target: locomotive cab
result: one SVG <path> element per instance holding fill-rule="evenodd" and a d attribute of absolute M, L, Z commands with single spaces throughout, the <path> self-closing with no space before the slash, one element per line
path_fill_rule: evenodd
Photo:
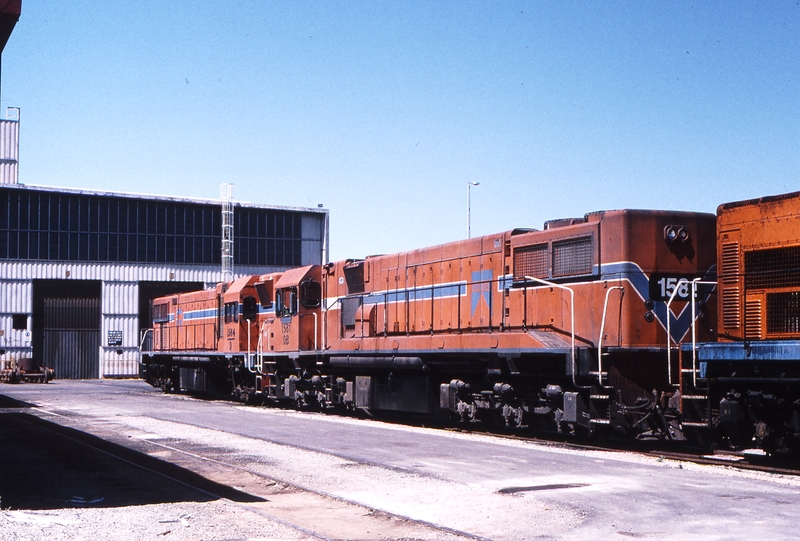
<path fill-rule="evenodd" d="M 307 266 L 285 272 L 274 284 L 275 298 L 275 319 L 269 322 L 270 336 L 279 337 L 271 342 L 270 351 L 281 352 L 315 351 L 319 349 L 320 327 L 321 320 L 320 315 L 322 292 L 319 266 Z"/>
<path fill-rule="evenodd" d="M 220 338 L 220 350 L 226 352 L 238 352 L 255 351 L 257 345 L 258 335 L 257 323 L 258 305 L 256 290 L 254 285 L 258 277 L 253 275 L 235 280 L 224 294 L 222 298 L 223 304 L 223 332 Z"/>

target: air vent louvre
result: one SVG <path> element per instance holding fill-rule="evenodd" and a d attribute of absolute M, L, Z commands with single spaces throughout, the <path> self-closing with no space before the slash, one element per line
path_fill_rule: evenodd
<path fill-rule="evenodd" d="M 536 245 L 516 248 L 514 254 L 514 277 L 515 281 L 523 281 L 525 276 L 530 276 L 545 279 L 549 277 L 549 253 L 547 244 Z"/>
<path fill-rule="evenodd" d="M 762 338 L 762 303 L 761 299 L 756 299 L 754 300 L 747 300 L 745 304 L 745 337 L 749 339 L 758 339 Z"/>
<path fill-rule="evenodd" d="M 593 261 L 592 237 L 582 237 L 553 243 L 553 276 L 557 277 L 587 274 L 591 274 Z"/>
<path fill-rule="evenodd" d="M 731 243 L 724 243 L 722 246 L 722 279 L 723 283 L 735 283 L 738 281 L 738 277 L 740 270 L 740 259 L 739 242 L 733 242 Z"/>
<path fill-rule="evenodd" d="M 740 329 L 740 294 L 738 286 L 737 287 L 722 289 L 723 324 L 726 329 Z"/>

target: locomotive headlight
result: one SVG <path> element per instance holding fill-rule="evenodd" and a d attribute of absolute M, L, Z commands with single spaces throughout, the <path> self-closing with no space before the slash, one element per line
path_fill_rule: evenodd
<path fill-rule="evenodd" d="M 664 227 L 663 232 L 664 240 L 670 243 L 678 241 L 679 242 L 686 242 L 689 238 L 689 233 L 687 229 L 683 226 L 679 225 L 668 225 Z"/>

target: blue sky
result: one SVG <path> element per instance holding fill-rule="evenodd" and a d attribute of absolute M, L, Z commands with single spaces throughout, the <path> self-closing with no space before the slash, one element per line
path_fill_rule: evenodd
<path fill-rule="evenodd" d="M 472 235 L 477 236 L 519 227 L 541 227 L 543 221 L 611 208 L 659 208 L 713 212 L 723 202 L 800 190 L 800 2 L 524 1 L 465 2 L 185 1 L 130 0 L 99 1 L 23 0 L 22 14 L 3 54 L 1 107 L 21 107 L 20 181 L 26 184 L 217 199 L 221 182 L 234 183 L 234 198 L 251 203 L 330 208 L 332 260 L 406 250 L 467 237 L 467 181 L 481 183 L 472 189 Z"/>

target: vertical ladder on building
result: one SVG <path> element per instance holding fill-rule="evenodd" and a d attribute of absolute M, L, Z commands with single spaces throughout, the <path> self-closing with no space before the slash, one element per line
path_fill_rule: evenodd
<path fill-rule="evenodd" d="M 233 205 L 232 198 L 233 185 L 229 183 L 223 183 L 220 187 L 220 198 L 222 201 L 222 229 L 221 255 L 222 281 L 233 281 L 234 277 L 233 269 L 234 265 L 233 255 L 234 253 Z"/>

